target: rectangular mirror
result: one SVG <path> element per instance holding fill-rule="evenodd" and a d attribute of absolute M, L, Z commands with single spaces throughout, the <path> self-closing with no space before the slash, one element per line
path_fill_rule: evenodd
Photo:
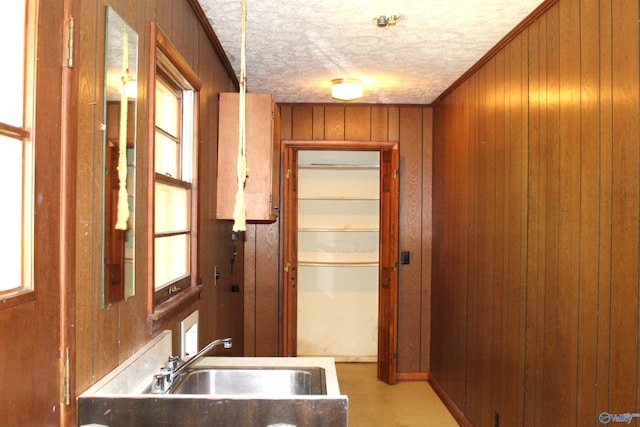
<path fill-rule="evenodd" d="M 103 234 L 102 239 L 103 307 L 133 296 L 135 292 L 135 226 L 134 216 L 135 208 L 135 148 L 138 68 L 138 34 L 108 5 L 106 11 L 104 105 L 103 169 L 103 203 L 102 208 Z"/>

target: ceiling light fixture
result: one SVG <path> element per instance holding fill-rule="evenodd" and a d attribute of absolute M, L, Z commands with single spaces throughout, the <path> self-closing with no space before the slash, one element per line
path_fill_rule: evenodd
<path fill-rule="evenodd" d="M 358 79 L 354 78 L 338 78 L 332 80 L 332 89 L 331 93 L 333 98 L 344 101 L 348 101 L 356 99 L 362 97 L 362 81 Z"/>
<path fill-rule="evenodd" d="M 378 27 L 387 28 L 390 26 L 395 26 L 397 22 L 397 21 L 401 19 L 401 15 L 394 15 L 388 16 L 380 15 L 380 16 L 373 18 L 373 20 L 376 24 Z"/>

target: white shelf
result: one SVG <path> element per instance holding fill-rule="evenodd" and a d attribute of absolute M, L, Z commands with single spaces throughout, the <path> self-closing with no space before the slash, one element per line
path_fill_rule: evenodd
<path fill-rule="evenodd" d="M 351 164 L 299 164 L 297 169 L 316 169 L 331 170 L 335 169 L 340 170 L 340 169 L 353 170 L 380 170 L 380 165 Z"/>
<path fill-rule="evenodd" d="M 298 230 L 300 232 L 377 232 L 379 231 L 378 227 L 349 227 L 351 228 L 344 227 L 339 227 L 337 226 L 333 227 L 329 226 L 321 227 L 322 226 L 315 227 L 300 227 L 299 225 Z"/>
<path fill-rule="evenodd" d="M 299 267 L 375 267 L 377 268 L 379 264 L 378 262 L 342 262 L 329 262 L 307 261 L 300 261 L 299 259 L 298 264 Z"/>
<path fill-rule="evenodd" d="M 379 201 L 379 196 L 361 195 L 353 195 L 337 196 L 329 197 L 321 195 L 302 195 L 298 197 L 298 200 L 311 200 L 334 201 Z"/>
<path fill-rule="evenodd" d="M 298 252 L 298 264 L 331 265 L 378 265 L 379 257 L 377 252 L 335 252 L 331 253 L 325 252 L 305 252 Z"/>

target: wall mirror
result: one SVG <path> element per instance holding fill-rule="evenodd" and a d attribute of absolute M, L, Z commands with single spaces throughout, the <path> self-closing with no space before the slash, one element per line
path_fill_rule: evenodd
<path fill-rule="evenodd" d="M 134 268 L 135 258 L 135 149 L 138 66 L 138 35 L 111 7 L 107 6 L 106 13 L 104 101 L 103 173 L 102 222 L 102 284 L 103 307 L 133 296 L 135 292 Z"/>

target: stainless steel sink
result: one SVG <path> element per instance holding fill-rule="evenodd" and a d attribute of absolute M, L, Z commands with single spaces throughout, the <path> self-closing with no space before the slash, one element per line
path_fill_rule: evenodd
<path fill-rule="evenodd" d="M 320 368 L 202 368 L 189 370 L 172 385 L 169 393 L 176 394 L 234 395 L 260 395 L 277 396 L 314 395 L 326 394 L 324 375 L 324 369 Z"/>

